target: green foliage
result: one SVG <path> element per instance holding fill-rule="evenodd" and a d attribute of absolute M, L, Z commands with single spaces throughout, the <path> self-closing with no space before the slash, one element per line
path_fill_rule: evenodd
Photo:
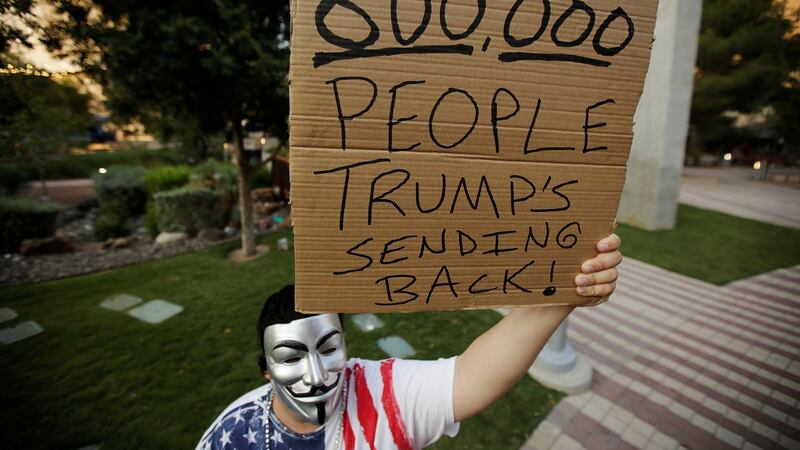
<path fill-rule="evenodd" d="M 18 252 L 21 241 L 28 239 L 44 238 L 54 234 L 56 227 L 56 221 L 59 210 L 58 205 L 27 199 L 20 199 L 0 198 L 0 252 Z"/>
<path fill-rule="evenodd" d="M 191 170 L 187 165 L 180 165 L 178 166 L 162 166 L 151 169 L 145 172 L 143 180 L 145 190 L 151 196 L 159 192 L 165 191 L 181 187 L 187 184 L 189 181 Z"/>
<path fill-rule="evenodd" d="M 14 406 L 0 409 L 0 421 L 5 424 L 4 449 L 77 448 L 101 441 L 103 449 L 192 449 L 211 422 L 238 396 L 264 383 L 255 364 L 259 351 L 254 332 L 256 319 L 264 299 L 294 278 L 293 252 L 274 251 L 245 264 L 229 264 L 224 256 L 237 245 L 233 242 L 194 254 L 159 260 L 97 274 L 23 286 L 0 288 L 0 303 L 19 312 L 22 317 L 34 317 L 48 332 L 4 348 L 0 355 L 4 387 L 0 392 L 0 404 Z M 381 314 L 386 327 L 369 333 L 359 332 L 345 315 L 348 353 L 352 357 L 385 358 L 376 344 L 376 338 L 400 334 L 417 350 L 420 358 L 448 357 L 463 352 L 472 339 L 501 319 L 495 311 L 463 311 L 447 313 Z M 526 376 L 490 409 L 464 422 L 457 439 L 442 438 L 433 449 L 518 449 L 561 396 Z M 96 306 L 107 297 L 122 292 L 146 298 L 166 298 L 186 309 L 163 325 L 154 326 Z M 291 237 L 290 233 L 270 234 L 264 242 L 274 249 L 277 238 Z M 51 414 L 67 410 L 70 414 Z"/>
<path fill-rule="evenodd" d="M 103 241 L 107 239 L 126 236 L 131 234 L 131 228 L 129 224 L 130 212 L 126 203 L 122 200 L 118 198 L 109 198 L 102 201 L 101 202 L 97 218 L 95 222 L 95 236 L 98 240 Z"/>
<path fill-rule="evenodd" d="M 85 154 L 62 154 L 53 158 L 49 158 L 43 161 L 46 179 L 90 178 L 97 173 L 99 168 L 107 168 L 113 165 L 131 165 L 145 167 L 152 167 L 164 165 L 173 165 L 183 163 L 184 159 L 180 152 L 170 149 L 148 150 L 136 149 L 134 150 L 120 150 L 113 152 L 100 152 Z M 4 167 L 13 168 L 27 174 L 28 179 L 39 179 L 39 163 L 30 158 L 2 162 Z"/>
<path fill-rule="evenodd" d="M 194 167 L 192 171 L 194 176 L 191 182 L 199 187 L 205 187 L 217 190 L 222 190 L 235 189 L 238 182 L 238 172 L 235 164 L 209 159 L 203 163 Z"/>
<path fill-rule="evenodd" d="M 260 129 L 271 130 L 273 135 L 285 137 L 287 132 L 288 96 L 287 78 L 289 49 L 289 1 L 230 0 L 187 2 L 144 2 L 137 0 L 54 0 L 55 13 L 46 33 L 48 46 L 71 52 L 88 73 L 101 83 L 114 111 L 124 115 L 152 115 L 152 111 L 160 111 L 163 116 L 186 123 L 186 117 L 191 118 L 191 125 L 206 135 L 218 133 L 244 119 Z"/>
<path fill-rule="evenodd" d="M 120 203 L 114 205 L 115 208 L 119 207 L 125 210 L 128 215 L 135 215 L 142 214 L 145 208 L 146 196 L 143 185 L 143 169 L 135 166 L 114 165 L 107 168 L 107 173 L 96 173 L 92 178 L 101 205 L 106 202 Z"/>
<path fill-rule="evenodd" d="M 212 130 L 206 130 L 197 122 L 198 118 L 191 114 L 182 113 L 177 116 L 170 115 L 167 111 L 147 111 L 139 115 L 139 118 L 145 126 L 149 133 L 154 134 L 162 142 L 174 143 L 174 147 L 190 160 L 203 161 L 211 157 L 221 158 L 225 139 L 224 133 Z"/>
<path fill-rule="evenodd" d="M 265 168 L 262 167 L 254 173 L 251 179 L 251 188 L 261 188 L 272 187 L 272 179 L 271 172 Z"/>
<path fill-rule="evenodd" d="M 144 220 L 144 225 L 147 231 L 149 237 L 152 239 L 156 238 L 160 231 L 158 225 L 158 216 L 155 201 L 151 199 L 149 199 L 146 204 L 146 208 Z"/>
<path fill-rule="evenodd" d="M 33 0 L 2 0 L 0 3 L 0 17 L 4 17 L 0 24 L 0 54 L 6 53 L 14 42 L 28 48 L 32 47 L 29 41 L 31 32 L 38 28 L 38 22 L 35 15 L 31 12 L 33 5 Z M 8 20 L 12 17 L 17 20 Z"/>
<path fill-rule="evenodd" d="M 205 228 L 220 228 L 224 223 L 224 216 L 222 206 L 222 197 L 220 193 L 209 189 L 201 189 L 189 187 L 158 193 L 154 197 L 158 219 L 158 227 L 161 231 L 172 232 L 185 232 L 191 234 L 195 234 Z"/>
<path fill-rule="evenodd" d="M 674 230 L 652 232 L 625 225 L 619 225 L 616 231 L 624 241 L 622 250 L 625 255 L 695 278 L 720 285 L 780 268 L 800 264 L 800 231 L 731 216 L 685 205 L 679 205 L 677 226 Z"/>
<path fill-rule="evenodd" d="M 0 165 L 0 196 L 9 195 L 14 194 L 22 183 L 28 180 L 29 178 L 27 173 L 14 167 L 5 165 Z"/>
<path fill-rule="evenodd" d="M 80 87 L 72 82 L 22 74 L 11 74 L 0 77 L 0 156 L 7 158 L 36 158 L 41 162 L 51 155 L 60 153 L 72 146 L 85 143 L 76 140 L 87 134 L 87 129 L 92 123 L 92 118 L 88 111 L 90 96 L 82 91 Z"/>
<path fill-rule="evenodd" d="M 48 46 L 71 54 L 87 73 L 103 86 L 112 110 L 118 115 L 144 117 L 156 110 L 162 118 L 181 120 L 188 117 L 196 135 L 212 136 L 229 132 L 234 138 L 234 152 L 241 158 L 244 151 L 241 144 L 245 126 L 265 131 L 285 141 L 288 135 L 288 82 L 290 18 L 288 1 L 242 0 L 202 0 L 191 2 L 151 2 L 135 0 L 52 0 L 54 12 L 45 33 Z M 242 229 L 242 244 L 247 255 L 254 252 L 253 230 L 249 227 Z M 246 224 L 252 216 L 251 202 L 244 202 L 240 211 Z M 243 165 L 244 179 L 248 179 L 249 168 Z"/>
<path fill-rule="evenodd" d="M 792 79 L 792 73 L 800 69 L 800 40 L 790 20 L 785 17 L 783 4 L 772 0 L 705 0 L 703 4 L 703 10 L 691 120 L 696 137 L 700 139 L 702 144 L 726 148 L 741 145 L 747 137 L 748 130 L 734 128 L 731 113 L 751 113 L 758 112 L 784 98 L 784 84 Z M 783 123 L 793 119 L 782 110 L 777 110 L 776 122 Z"/>

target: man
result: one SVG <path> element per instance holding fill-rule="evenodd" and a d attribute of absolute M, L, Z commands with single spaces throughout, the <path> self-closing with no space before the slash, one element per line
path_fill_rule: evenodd
<path fill-rule="evenodd" d="M 551 335 L 572 310 L 570 306 L 517 308 L 478 338 L 459 356 L 435 361 L 414 361 L 395 359 L 382 361 L 348 360 L 340 318 L 334 314 L 310 315 L 294 312 L 294 286 L 287 286 L 265 302 L 258 325 L 263 354 L 262 370 L 270 383 L 246 394 L 229 406 L 207 430 L 197 447 L 203 449 L 337 450 L 342 449 L 401 450 L 422 448 L 433 443 L 443 435 L 456 436 L 461 421 L 485 409 L 516 383 L 527 371 Z M 622 260 L 619 238 L 613 234 L 597 243 L 598 255 L 584 263 L 575 281 L 578 294 L 591 297 L 606 297 L 614 291 L 617 274 L 616 267 Z"/>

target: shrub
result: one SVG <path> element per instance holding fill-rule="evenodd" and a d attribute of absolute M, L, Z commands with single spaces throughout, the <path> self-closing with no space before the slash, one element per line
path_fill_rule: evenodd
<path fill-rule="evenodd" d="M 107 168 L 107 173 L 102 174 L 98 173 L 93 176 L 94 185 L 102 207 L 103 203 L 110 202 L 118 203 L 113 206 L 115 210 L 120 208 L 125 210 L 125 216 L 142 214 L 145 208 L 146 196 L 143 186 L 143 168 L 132 166 L 113 165 Z"/>
<path fill-rule="evenodd" d="M 16 192 L 21 184 L 28 180 L 29 178 L 27 173 L 12 166 L 0 165 L 0 195 L 10 195 Z"/>
<path fill-rule="evenodd" d="M 129 213 L 127 205 L 122 201 L 118 199 L 110 199 L 102 202 L 98 211 L 98 215 L 95 224 L 95 237 L 99 240 L 103 241 L 110 238 L 122 237 L 131 234 L 131 229 L 129 225 Z"/>
<path fill-rule="evenodd" d="M 179 165 L 177 166 L 162 166 L 150 169 L 144 174 L 143 180 L 143 184 L 146 191 L 151 196 L 159 192 L 175 189 L 186 185 L 189 181 L 191 170 L 187 165 Z"/>
<path fill-rule="evenodd" d="M 158 227 L 161 231 L 170 232 L 186 232 L 193 235 L 205 228 L 220 228 L 224 223 L 224 215 L 222 207 L 222 197 L 220 193 L 212 190 L 188 187 L 159 193 L 154 196 L 158 220 Z"/>
<path fill-rule="evenodd" d="M 217 161 L 217 160 L 210 159 L 193 168 L 190 185 L 199 188 L 211 189 L 221 194 L 224 214 L 227 217 L 238 200 L 238 169 L 234 164 Z"/>
<path fill-rule="evenodd" d="M 3 252 L 17 252 L 20 244 L 25 239 L 45 238 L 54 234 L 56 227 L 56 221 L 59 210 L 58 206 L 51 203 L 45 203 L 28 199 L 12 199 L 0 198 L 0 246 Z"/>
<path fill-rule="evenodd" d="M 156 238 L 159 233 L 158 220 L 156 205 L 154 200 L 151 199 L 147 201 L 144 222 L 145 227 L 150 238 Z"/>
<path fill-rule="evenodd" d="M 199 188 L 206 188 L 216 190 L 221 192 L 237 190 L 238 182 L 238 171 L 235 165 L 231 163 L 226 163 L 210 159 L 193 168 L 191 179 L 192 185 Z"/>
<path fill-rule="evenodd" d="M 135 150 L 120 150 L 115 152 L 103 153 L 98 152 L 80 155 L 72 154 L 63 154 L 45 161 L 45 170 L 44 175 L 46 179 L 87 178 L 97 173 L 99 168 L 103 167 L 107 168 L 113 165 L 129 165 L 145 167 L 152 167 L 163 165 L 181 164 L 186 159 L 177 151 L 170 149 L 151 150 L 137 149 Z M 38 162 L 29 159 L 3 162 L 3 166 L 8 166 L 25 173 L 28 179 L 35 179 L 39 178 L 38 169 Z"/>
<path fill-rule="evenodd" d="M 253 174 L 251 181 L 251 188 L 261 188 L 272 187 L 272 179 L 271 172 L 265 168 L 261 168 Z"/>

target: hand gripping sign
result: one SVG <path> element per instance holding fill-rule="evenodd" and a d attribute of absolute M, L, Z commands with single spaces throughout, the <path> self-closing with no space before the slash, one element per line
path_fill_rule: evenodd
<path fill-rule="evenodd" d="M 632 139 L 632 122 L 649 62 L 658 0 L 417 0 L 293 0 L 290 93 L 292 207 L 295 233 L 297 304 L 302 311 L 422 311 L 551 304 L 582 304 L 593 301 L 575 295 L 573 281 L 582 261 L 594 256 L 594 244 L 612 230 Z"/>

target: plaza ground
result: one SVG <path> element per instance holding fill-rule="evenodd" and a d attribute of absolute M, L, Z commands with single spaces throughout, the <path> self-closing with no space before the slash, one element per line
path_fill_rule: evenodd
<path fill-rule="evenodd" d="M 800 190 L 794 185 L 752 182 L 752 169 L 688 168 L 684 173 L 680 201 L 708 210 L 729 214 L 712 220 L 719 231 L 704 238 L 681 232 L 682 221 L 677 229 L 660 233 L 668 237 L 638 256 L 670 267 L 684 275 L 629 258 L 622 264 L 617 291 L 609 302 L 591 310 L 579 310 L 570 316 L 569 338 L 577 350 L 590 360 L 595 371 L 591 391 L 562 399 L 521 449 L 589 450 L 616 449 L 800 449 L 800 421 L 797 416 L 800 388 L 800 279 L 798 235 L 788 229 L 800 229 Z M 623 228 L 624 245 L 639 245 L 656 235 Z M 731 250 L 725 261 L 703 259 L 709 248 L 724 246 Z M 696 252 L 671 252 L 687 238 L 696 243 Z M 751 249 L 749 256 L 739 252 L 752 238 L 771 243 Z M 710 214 L 688 206 L 681 206 L 684 215 Z M 758 253 L 766 265 L 756 268 L 751 264 Z M 730 234 L 733 223 L 739 223 L 739 237 Z M 763 223 L 786 226 L 771 228 Z"/>

